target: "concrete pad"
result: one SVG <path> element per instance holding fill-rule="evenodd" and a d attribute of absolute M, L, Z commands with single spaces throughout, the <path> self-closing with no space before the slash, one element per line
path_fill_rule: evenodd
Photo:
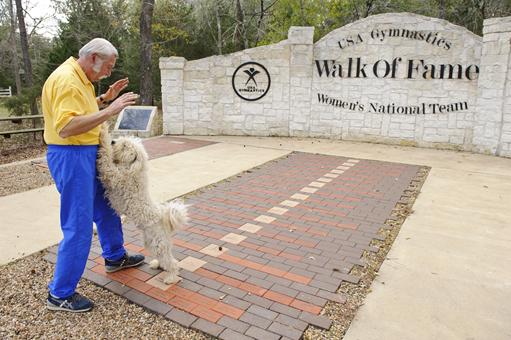
<path fill-rule="evenodd" d="M 150 161 L 149 174 L 150 192 L 155 201 L 166 201 L 211 184 L 215 183 L 233 175 L 289 153 L 289 151 L 254 147 L 231 144 L 215 144 L 179 153 L 169 156 L 156 159 Z M 0 265 L 46 248 L 59 242 L 62 237 L 59 220 L 59 196 L 55 186 L 49 186 L 9 196 L 0 197 L 1 232 L 0 237 Z"/>
<path fill-rule="evenodd" d="M 185 136 L 191 139 L 199 139 L 217 142 L 258 146 L 262 148 L 276 148 L 284 150 L 297 151 L 349 157 L 421 165 L 427 165 L 433 167 L 458 169 L 462 171 L 509 175 L 511 159 L 461 152 L 400 146 L 324 139 L 291 138 L 279 137 L 257 137 L 223 136 Z"/>
<path fill-rule="evenodd" d="M 59 214 L 60 198 L 55 186 L 49 186 L 7 196 L 0 197 L 0 214 L 1 218 L 0 249 L 0 265 L 4 264 L 46 248 L 59 242 L 62 236 L 59 226 Z"/>

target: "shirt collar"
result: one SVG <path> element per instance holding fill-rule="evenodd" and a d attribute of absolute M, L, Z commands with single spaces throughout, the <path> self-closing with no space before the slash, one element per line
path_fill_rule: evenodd
<path fill-rule="evenodd" d="M 87 77 L 83 70 L 74 57 L 70 57 L 66 62 L 68 62 L 79 76 L 84 85 L 87 85 L 92 84 L 88 78 Z"/>

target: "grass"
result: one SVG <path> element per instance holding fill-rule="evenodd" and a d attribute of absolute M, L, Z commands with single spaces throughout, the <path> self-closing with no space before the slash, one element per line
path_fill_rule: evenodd
<path fill-rule="evenodd" d="M 0 103 L 0 117 L 7 117 L 9 114 L 8 109 L 3 106 L 1 102 Z"/>

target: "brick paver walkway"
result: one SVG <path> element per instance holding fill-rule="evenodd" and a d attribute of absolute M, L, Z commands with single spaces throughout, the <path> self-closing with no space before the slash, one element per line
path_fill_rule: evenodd
<path fill-rule="evenodd" d="M 143 141 L 144 146 L 148 154 L 150 159 L 153 159 L 174 154 L 196 148 L 212 144 L 215 144 L 215 142 L 204 141 L 177 137 L 164 136 L 160 136 L 155 138 L 147 139 Z"/>
<path fill-rule="evenodd" d="M 359 279 L 349 274 L 354 265 L 364 265 L 361 258 L 364 251 L 378 251 L 369 244 L 374 239 L 380 239 L 378 232 L 419 169 L 417 166 L 303 153 L 293 153 L 229 179 L 189 197 L 191 221 L 188 228 L 177 233 L 174 239 L 175 256 L 180 262 L 182 280 L 178 284 L 167 286 L 162 282 L 160 271 L 151 270 L 147 265 L 111 274 L 105 274 L 99 243 L 95 240 L 84 277 L 128 299 L 187 327 L 192 327 L 223 339 L 300 339 L 309 324 L 328 329 L 332 321 L 319 314 L 327 301 L 343 302 L 345 298 L 336 292 L 342 281 L 357 283 Z M 145 253 L 141 233 L 135 226 L 125 225 L 126 249 Z"/>

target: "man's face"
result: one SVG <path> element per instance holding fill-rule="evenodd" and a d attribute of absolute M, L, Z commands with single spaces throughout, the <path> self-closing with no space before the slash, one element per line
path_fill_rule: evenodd
<path fill-rule="evenodd" d="M 92 69 L 93 71 L 93 75 L 91 81 L 98 81 L 105 78 L 110 77 L 112 70 L 115 66 L 116 60 L 116 56 L 114 55 L 107 57 L 101 57 L 97 55 L 93 55 L 93 65 Z"/>

